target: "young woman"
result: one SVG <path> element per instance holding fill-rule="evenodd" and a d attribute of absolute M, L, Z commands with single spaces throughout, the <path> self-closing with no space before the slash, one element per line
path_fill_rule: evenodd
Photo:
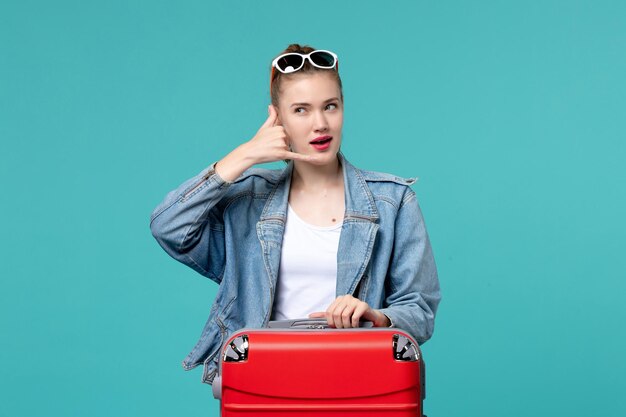
<path fill-rule="evenodd" d="M 268 107 L 269 116 L 252 138 L 169 193 L 151 214 L 151 233 L 168 254 L 220 285 L 200 340 L 182 363 L 187 370 L 204 363 L 202 381 L 211 384 L 216 373 L 220 347 L 233 331 L 246 327 L 265 327 L 270 320 L 294 318 L 326 318 L 330 326 L 338 328 L 358 327 L 360 320 L 372 321 L 375 327 L 394 326 L 406 330 L 421 344 L 433 334 L 435 315 L 440 298 L 438 277 L 430 243 L 415 193 L 410 187 L 414 181 L 389 174 L 358 169 L 349 163 L 340 151 L 343 121 L 343 96 L 337 57 L 333 52 L 292 44 L 272 62 L 270 81 L 271 103 Z M 253 167 L 257 164 L 281 160 L 289 162 L 283 170 L 271 170 Z"/>

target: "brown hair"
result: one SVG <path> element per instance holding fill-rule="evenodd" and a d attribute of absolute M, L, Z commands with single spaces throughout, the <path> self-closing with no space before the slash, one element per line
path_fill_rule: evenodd
<path fill-rule="evenodd" d="M 341 101 L 343 102 L 343 96 L 342 83 L 337 68 L 331 70 L 319 68 L 312 65 L 307 58 L 302 68 L 294 73 L 284 74 L 275 68 L 272 74 L 272 68 L 270 63 L 271 85 L 270 91 L 271 103 L 276 107 L 278 107 L 281 82 L 284 79 L 289 79 L 294 77 L 298 74 L 304 74 L 324 71 L 329 73 L 337 82 L 339 88 Z M 286 53 L 295 52 L 304 54 L 308 54 L 316 49 L 308 45 L 290 44 L 285 50 L 279 53 L 276 57 Z"/>

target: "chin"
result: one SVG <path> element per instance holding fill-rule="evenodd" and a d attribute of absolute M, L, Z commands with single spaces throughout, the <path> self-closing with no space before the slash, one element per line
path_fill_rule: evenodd
<path fill-rule="evenodd" d="M 329 151 L 323 153 L 324 158 L 321 161 L 317 162 L 312 162 L 310 163 L 316 165 L 321 166 L 326 165 L 333 162 L 338 158 L 337 153 L 338 155 L 338 150 L 329 150 Z"/>

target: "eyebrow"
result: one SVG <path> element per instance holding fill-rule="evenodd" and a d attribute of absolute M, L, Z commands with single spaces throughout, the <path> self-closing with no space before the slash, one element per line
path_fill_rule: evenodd
<path fill-rule="evenodd" d="M 290 105 L 290 107 L 297 106 L 310 106 L 310 103 L 302 102 L 298 102 L 300 103 L 294 103 Z M 336 97 L 332 97 L 324 101 L 323 103 L 327 103 L 332 101 L 336 101 L 340 100 Z"/>

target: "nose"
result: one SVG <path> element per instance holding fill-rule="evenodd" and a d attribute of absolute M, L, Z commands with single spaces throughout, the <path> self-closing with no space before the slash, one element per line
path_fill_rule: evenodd
<path fill-rule="evenodd" d="M 314 124 L 314 128 L 316 132 L 324 132 L 328 130 L 328 123 L 326 117 L 326 116 L 323 111 L 318 111 L 315 113 Z"/>

